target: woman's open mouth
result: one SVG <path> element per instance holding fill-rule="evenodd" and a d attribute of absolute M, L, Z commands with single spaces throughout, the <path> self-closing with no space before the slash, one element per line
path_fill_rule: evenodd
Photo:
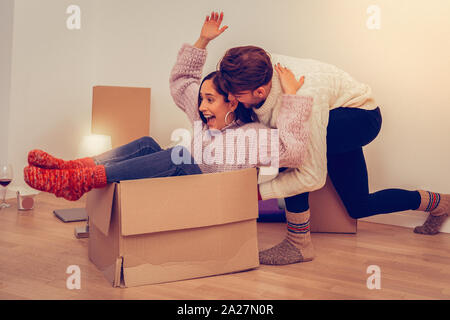
<path fill-rule="evenodd" d="M 212 126 L 215 124 L 216 118 L 215 116 L 211 115 L 204 115 L 204 116 L 207 121 L 207 125 L 211 127 Z"/>

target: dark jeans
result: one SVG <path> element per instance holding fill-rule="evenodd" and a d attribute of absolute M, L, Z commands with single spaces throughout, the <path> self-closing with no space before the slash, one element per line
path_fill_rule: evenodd
<path fill-rule="evenodd" d="M 327 130 L 327 163 L 329 176 L 334 186 L 350 216 L 356 219 L 369 216 L 400 211 L 417 209 L 420 204 L 420 194 L 416 191 L 410 191 L 399 189 L 388 189 L 369 194 L 367 168 L 362 147 L 374 140 L 380 131 L 382 122 L 381 112 L 379 108 L 370 111 L 356 108 L 338 108 L 330 111 L 329 122 Z M 308 199 L 308 192 L 291 197 L 285 198 L 286 207 L 289 212 L 303 212 L 309 208 Z"/>
<path fill-rule="evenodd" d="M 153 138 L 149 137 L 143 137 L 134 141 L 94 157 L 94 161 L 99 165 L 104 165 L 108 183 L 126 180 L 186 175 L 201 174 L 201 170 L 191 157 L 191 164 L 177 164 L 173 163 L 171 156 L 173 148 L 163 150 Z M 177 150 L 182 157 L 185 152 L 190 153 L 186 148 L 177 146 Z"/>

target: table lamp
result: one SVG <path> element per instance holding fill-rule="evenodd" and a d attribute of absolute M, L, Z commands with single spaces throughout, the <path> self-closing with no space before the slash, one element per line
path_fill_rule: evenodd
<path fill-rule="evenodd" d="M 91 157 L 102 153 L 111 149 L 112 147 L 111 141 L 111 137 L 106 135 L 94 135 L 84 136 L 79 146 L 78 157 L 79 158 Z M 53 211 L 55 215 L 64 222 L 69 222 L 84 221 L 88 220 L 87 212 L 84 207 L 82 208 L 58 209 Z M 87 222 L 87 226 L 75 228 L 75 236 L 78 238 L 84 238 L 88 237 L 89 233 L 89 225 Z"/>

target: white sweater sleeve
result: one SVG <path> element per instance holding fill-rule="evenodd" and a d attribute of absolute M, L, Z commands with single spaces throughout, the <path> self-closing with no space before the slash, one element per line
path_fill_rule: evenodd
<path fill-rule="evenodd" d="M 322 188 L 326 181 L 327 174 L 326 139 L 329 112 L 328 105 L 324 103 L 314 103 L 312 113 L 310 119 L 310 141 L 307 149 L 308 154 L 304 163 L 300 168 L 290 168 L 280 173 L 272 180 L 260 184 L 259 188 L 262 200 L 276 198 L 284 198 L 307 192 L 311 192 Z"/>

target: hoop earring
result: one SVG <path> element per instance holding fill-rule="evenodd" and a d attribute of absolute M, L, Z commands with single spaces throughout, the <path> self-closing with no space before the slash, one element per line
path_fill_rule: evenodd
<path fill-rule="evenodd" d="M 231 112 L 231 114 L 234 112 L 230 111 L 226 114 L 225 119 L 225 124 L 228 125 L 227 123 L 227 119 Z"/>

